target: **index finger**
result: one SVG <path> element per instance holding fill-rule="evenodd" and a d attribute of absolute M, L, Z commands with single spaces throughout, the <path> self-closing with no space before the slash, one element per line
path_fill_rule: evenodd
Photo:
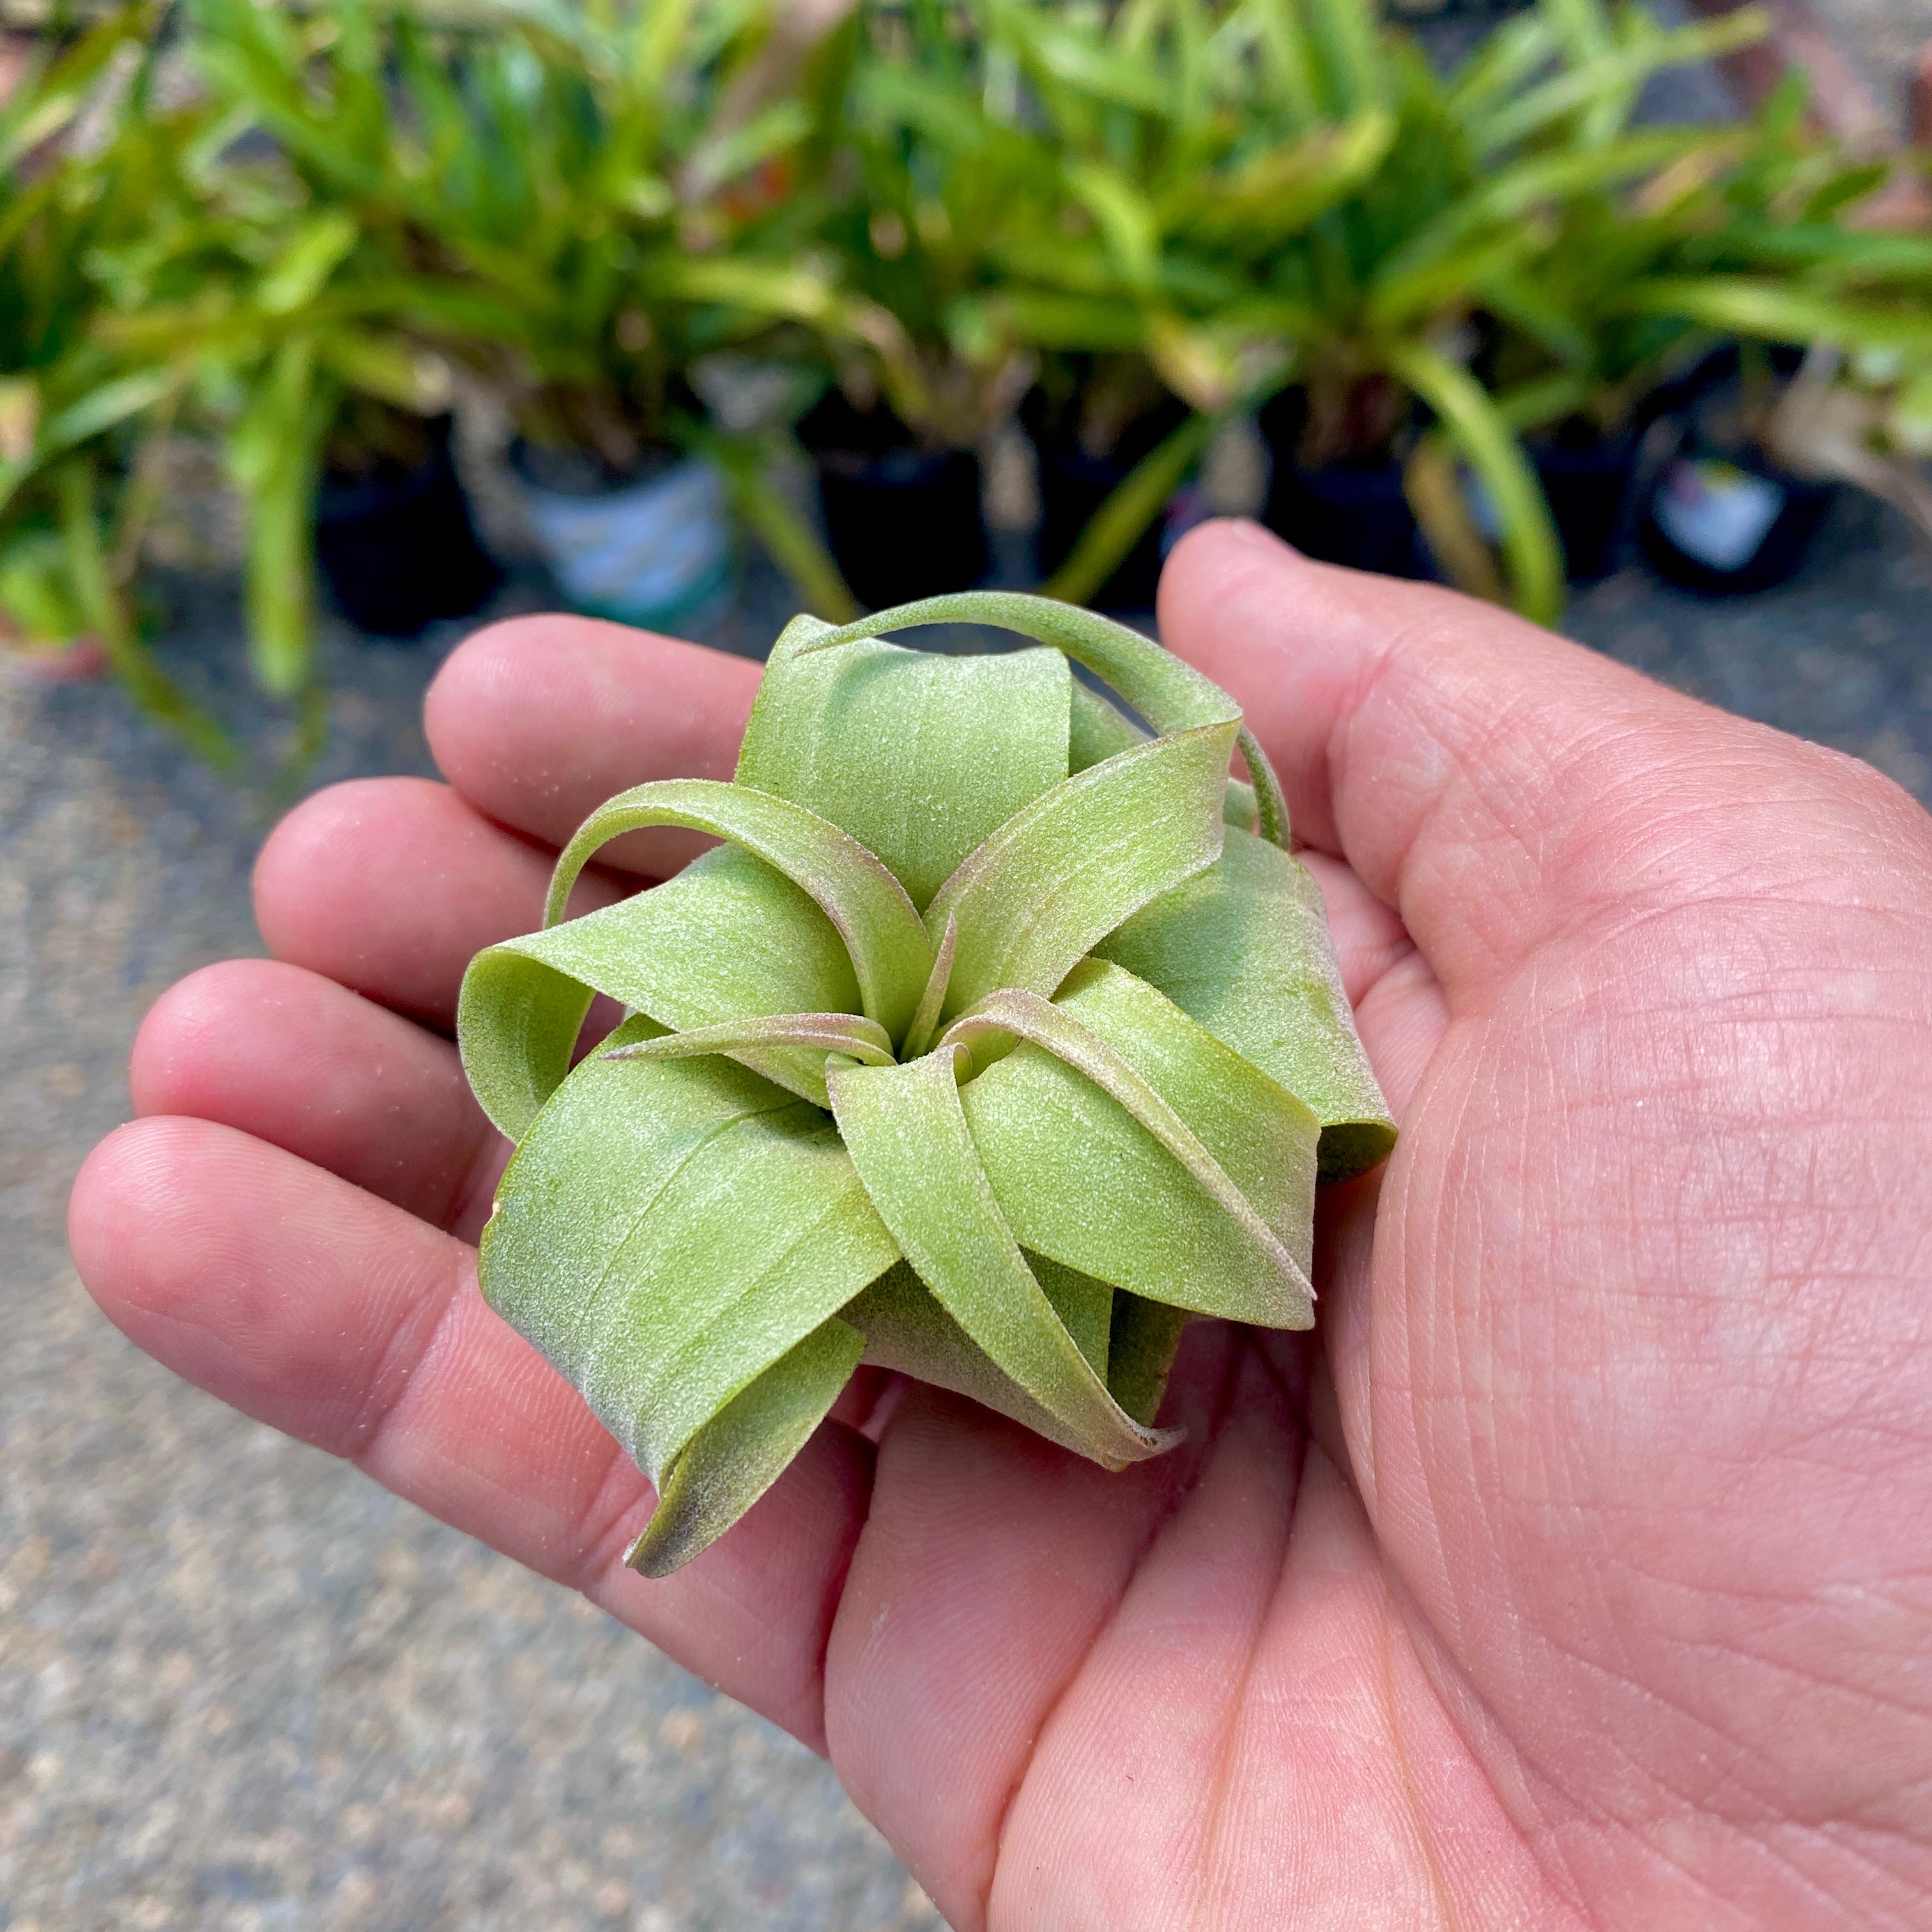
<path fill-rule="evenodd" d="M 596 808 L 617 793 L 648 781 L 676 776 L 729 779 L 763 667 L 742 658 L 602 620 L 554 614 L 514 619 L 485 628 L 460 644 L 440 671 L 425 700 L 425 732 L 438 764 L 455 790 L 488 818 L 558 848 Z M 686 832 L 656 831 L 628 835 L 599 852 L 599 863 L 656 877 L 668 876 L 708 842 Z"/>

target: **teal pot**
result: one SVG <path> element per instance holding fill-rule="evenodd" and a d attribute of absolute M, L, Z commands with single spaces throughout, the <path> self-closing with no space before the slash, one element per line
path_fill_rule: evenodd
<path fill-rule="evenodd" d="M 662 628 L 688 621 L 722 597 L 729 583 L 730 557 L 730 532 L 722 482 L 711 464 L 669 448 L 656 451 L 630 476 L 611 480 L 587 464 L 571 462 L 520 442 L 510 452 L 530 525 L 567 602 L 580 612 L 645 627 Z"/>

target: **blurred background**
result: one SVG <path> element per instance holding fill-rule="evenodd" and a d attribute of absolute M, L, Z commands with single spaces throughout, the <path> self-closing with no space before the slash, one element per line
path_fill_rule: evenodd
<path fill-rule="evenodd" d="M 977 582 L 1040 588 L 1147 624 L 1164 550 L 1204 515 L 1255 514 L 1315 556 L 1462 586 L 1727 707 L 1851 752 L 1932 796 L 1932 0 L 1821 0 L 1775 8 L 1336 0 L 0 0 L 0 1932 L 134 1928 L 932 1928 L 936 1916 L 823 1766 L 584 1607 L 165 1376 L 100 1322 L 66 1258 L 65 1190 L 86 1147 L 124 1115 L 127 1046 L 161 988 L 211 958 L 256 950 L 247 878 L 262 833 L 296 796 L 346 776 L 431 770 L 418 722 L 422 689 L 458 638 L 493 615 L 566 606 L 761 654 L 795 609 L 830 617 Z"/>

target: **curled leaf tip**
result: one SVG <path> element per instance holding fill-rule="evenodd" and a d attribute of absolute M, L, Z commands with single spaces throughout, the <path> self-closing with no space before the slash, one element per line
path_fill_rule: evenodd
<path fill-rule="evenodd" d="M 1232 698 L 1144 636 L 1073 607 L 1005 592 L 927 599 L 844 627 L 796 619 L 768 662 L 733 782 L 664 780 L 618 796 L 590 818 L 560 856 L 542 931 L 484 950 L 466 975 L 458 1024 L 465 1068 L 490 1117 L 518 1142 L 482 1241 L 484 1294 L 567 1376 L 658 1488 L 658 1505 L 626 1559 L 646 1575 L 668 1574 L 728 1528 L 778 1480 L 861 1361 L 899 1369 L 962 1393 L 1110 1468 L 1171 1448 L 1156 1413 L 1185 1323 L 1199 1316 L 1306 1327 L 1316 1184 L 1374 1162 L 1394 1133 L 1355 1035 L 1312 880 L 1291 854 L 1281 786 Z M 727 842 L 663 884 L 581 918 L 566 916 L 575 879 L 609 839 L 664 824 L 706 831 Z M 934 657 L 883 640 L 891 631 L 940 621 L 1001 625 L 1046 647 L 984 658 Z M 578 1058 L 578 1034 L 600 992 L 629 1013 L 598 1051 Z M 1154 733 L 1069 678 L 1070 658 L 1102 677 Z"/>

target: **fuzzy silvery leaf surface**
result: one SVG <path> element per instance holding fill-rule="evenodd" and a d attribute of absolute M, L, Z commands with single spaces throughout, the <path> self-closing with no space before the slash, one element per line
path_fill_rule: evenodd
<path fill-rule="evenodd" d="M 566 1376 L 658 1487 L 660 1501 L 629 1560 L 654 1576 L 685 1563 L 743 1514 L 802 1446 L 861 1363 L 896 1370 L 967 1395 L 1101 1464 L 1120 1468 L 1172 1446 L 1157 1412 L 1182 1327 L 1196 1316 L 1306 1328 L 1315 1189 L 1383 1159 L 1395 1131 L 1354 1032 L 1315 882 L 1292 852 L 1279 785 L 1227 694 L 1136 632 L 1052 600 L 986 592 L 925 601 L 839 629 L 798 617 L 772 652 L 732 780 L 651 782 L 609 800 L 560 854 L 542 931 L 480 952 L 466 973 L 458 1021 L 465 1068 L 482 1105 L 516 1146 L 481 1244 L 484 1295 Z M 671 879 L 598 912 L 563 917 L 573 882 L 609 839 L 652 825 L 697 829 L 723 842 Z M 1045 646 L 980 657 L 938 656 L 882 641 L 882 632 L 961 620 L 1006 627 Z M 623 1024 L 580 1058 L 578 1035 L 598 993 L 627 1009 Z M 1070 660 L 1100 678 L 1152 732 L 1072 676 Z M 1252 784 L 1230 778 L 1238 747 Z"/>

